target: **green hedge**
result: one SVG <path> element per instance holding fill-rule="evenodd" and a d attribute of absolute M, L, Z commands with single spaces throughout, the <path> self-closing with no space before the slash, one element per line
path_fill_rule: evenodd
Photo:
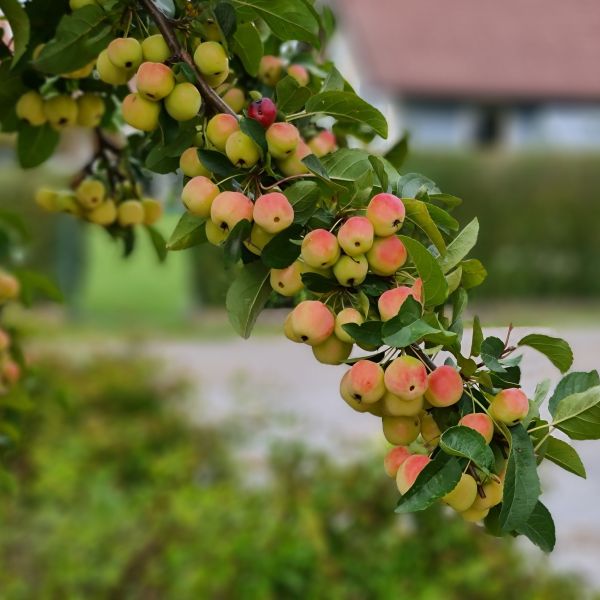
<path fill-rule="evenodd" d="M 23 445 L 8 465 L 13 478 L 12 492 L 0 491 L 0 596 L 5 600 L 37 598 L 100 599 L 112 598 L 178 600 L 213 598 L 248 600 L 308 599 L 447 600 L 583 600 L 593 595 L 572 577 L 552 575 L 534 553 L 522 554 L 513 543 L 484 536 L 481 530 L 437 509 L 406 518 L 393 515 L 396 496 L 393 483 L 384 475 L 381 456 L 366 455 L 361 462 L 340 464 L 292 443 L 275 446 L 262 467 L 242 452 L 247 434 L 255 447 L 265 423 L 264 415 L 257 415 L 258 423 L 241 416 L 220 426 L 194 425 L 179 410 L 187 388 L 179 382 L 169 382 L 156 366 L 123 356 L 71 366 L 59 358 L 41 368 L 37 406 L 23 435 Z"/>
<path fill-rule="evenodd" d="M 489 277 L 478 293 L 482 295 L 506 297 L 517 296 L 591 297 L 600 295 L 600 154 L 512 154 L 489 151 L 474 153 L 413 153 L 403 167 L 404 172 L 421 172 L 432 178 L 445 191 L 462 197 L 465 203 L 455 212 L 463 223 L 477 215 L 481 224 L 481 232 L 476 252 L 488 269 Z"/>

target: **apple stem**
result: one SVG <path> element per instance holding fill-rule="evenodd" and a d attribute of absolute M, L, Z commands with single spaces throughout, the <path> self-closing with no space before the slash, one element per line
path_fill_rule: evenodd
<path fill-rule="evenodd" d="M 203 78 L 187 50 L 180 44 L 171 26 L 171 22 L 151 0 L 138 0 L 145 8 L 163 36 L 169 48 L 174 55 L 178 56 L 191 68 L 194 73 L 196 81 L 195 84 L 204 100 L 212 107 L 215 112 L 229 114 L 238 118 L 238 116 L 208 84 Z"/>

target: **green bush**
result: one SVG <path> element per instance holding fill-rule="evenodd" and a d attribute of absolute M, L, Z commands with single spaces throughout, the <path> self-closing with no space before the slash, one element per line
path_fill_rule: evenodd
<path fill-rule="evenodd" d="M 561 154 L 557 153 L 513 154 L 490 151 L 486 153 L 415 153 L 410 156 L 402 171 L 426 172 L 444 191 L 464 198 L 464 204 L 456 211 L 460 221 L 478 216 L 482 227 L 475 253 L 488 268 L 489 278 L 476 294 L 495 297 L 534 296 L 592 297 L 600 295 L 600 204 L 596 200 L 600 192 L 600 156 L 596 154 Z"/>
<path fill-rule="evenodd" d="M 273 447 L 262 470 L 251 469 L 243 451 L 244 432 L 259 436 L 255 423 L 233 421 L 218 427 L 192 425 L 181 411 L 186 385 L 167 380 L 153 364 L 122 358 L 96 358 L 91 363 L 66 366 L 59 360 L 41 369 L 39 405 L 24 434 L 24 444 L 8 465 L 14 479 L 14 491 L 0 500 L 0 596 L 4 600 L 59 598 L 95 600 L 108 598 L 157 599 L 297 599 L 484 600 L 491 599 L 580 600 L 590 596 L 575 580 L 549 574 L 537 560 L 521 554 L 513 544 L 489 538 L 475 528 L 436 509 L 407 519 L 393 516 L 394 487 L 382 472 L 381 457 L 369 457 L 359 463 L 340 466 L 326 457 L 290 443 Z"/>

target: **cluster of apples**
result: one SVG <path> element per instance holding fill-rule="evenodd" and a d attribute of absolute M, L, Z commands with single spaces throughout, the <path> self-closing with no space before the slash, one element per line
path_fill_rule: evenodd
<path fill-rule="evenodd" d="M 266 55 L 262 57 L 259 67 L 258 77 L 261 82 L 270 87 L 274 87 L 282 78 L 285 74 L 291 77 L 301 86 L 307 86 L 310 82 L 310 75 L 307 69 L 303 65 L 297 64 L 291 64 L 286 67 L 285 63 L 281 57 L 272 55 Z"/>
<path fill-rule="evenodd" d="M 17 102 L 16 107 L 17 117 L 32 126 L 39 127 L 47 123 L 55 130 L 61 131 L 69 127 L 77 126 L 89 128 L 97 127 L 101 122 L 106 109 L 104 100 L 100 95 L 89 93 L 79 93 L 75 95 L 57 94 L 45 97 L 38 91 L 30 90 L 22 95 Z"/>
<path fill-rule="evenodd" d="M 18 363 L 14 358 L 12 352 L 12 343 L 11 336 L 4 329 L 0 328 L 0 395 L 5 393 L 21 379 L 21 369 Z M 4 270 L 0 270 L 0 309 L 5 303 L 19 299 L 20 294 L 20 284 L 18 279 L 12 274 Z"/>
<path fill-rule="evenodd" d="M 50 188 L 40 188 L 36 194 L 36 204 L 49 212 L 64 212 L 82 218 L 91 223 L 107 227 L 117 224 L 124 228 L 142 224 L 149 226 L 153 225 L 162 217 L 163 206 L 158 200 L 151 198 L 134 198 L 129 184 L 121 185 L 120 196 L 116 197 L 109 197 L 107 189 L 103 182 L 95 178 L 87 178 L 79 183 L 75 190 L 54 190 Z M 137 197 L 140 190 L 135 190 Z"/>

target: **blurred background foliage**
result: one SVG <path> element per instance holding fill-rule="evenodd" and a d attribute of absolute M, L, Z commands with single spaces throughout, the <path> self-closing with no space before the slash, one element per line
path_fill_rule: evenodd
<path fill-rule="evenodd" d="M 4 600 L 39 598 L 99 599 L 110 598 L 162 599 L 167 598 L 305 599 L 312 598 L 343 599 L 446 600 L 582 600 L 595 597 L 577 580 L 548 572 L 544 562 L 507 541 L 499 541 L 439 509 L 400 519 L 391 512 L 396 497 L 393 488 L 381 474 L 381 456 L 369 455 L 357 463 L 340 463 L 294 443 L 269 447 L 251 462 L 242 447 L 255 427 L 251 421 L 234 418 L 220 423 L 196 425 L 184 416 L 187 383 L 166 375 L 159 365 L 130 356 L 90 355 L 74 364 L 59 356 L 38 361 L 38 405 L 24 429 L 25 444 L 9 459 L 0 512 L 0 596 Z"/>

